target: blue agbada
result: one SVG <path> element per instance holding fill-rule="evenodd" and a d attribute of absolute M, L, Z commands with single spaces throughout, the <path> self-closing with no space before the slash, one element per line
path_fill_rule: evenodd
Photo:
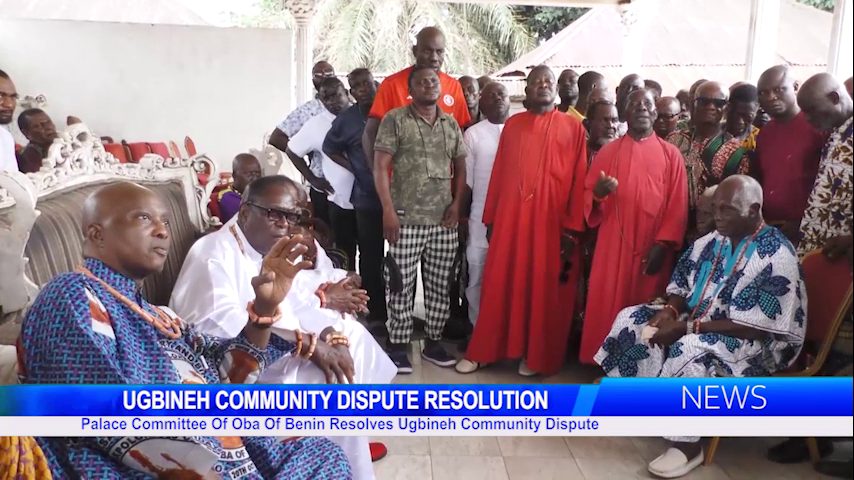
<path fill-rule="evenodd" d="M 119 300 L 97 281 L 77 272 L 58 275 L 44 287 L 27 314 L 21 332 L 22 379 L 28 383 L 151 384 L 197 383 L 252 383 L 264 366 L 292 353 L 295 346 L 272 334 L 267 350 L 259 350 L 241 335 L 230 340 L 204 335 L 185 325 L 179 338 L 169 339 Z M 172 478 L 207 478 L 212 470 L 219 478 L 264 479 L 352 479 L 349 463 L 341 449 L 326 438 L 295 438 L 283 440 L 266 437 L 196 437 L 154 438 L 90 437 L 86 438 L 39 438 L 38 442 L 45 453 L 55 478 L 139 479 L 164 476 Z M 136 282 L 95 259 L 87 259 L 85 265 L 94 275 L 155 317 L 157 311 L 143 298 Z"/>

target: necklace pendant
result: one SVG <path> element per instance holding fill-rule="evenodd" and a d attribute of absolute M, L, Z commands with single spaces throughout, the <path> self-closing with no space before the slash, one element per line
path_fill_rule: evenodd
<path fill-rule="evenodd" d="M 535 194 L 531 193 L 524 199 L 525 202 L 529 201 L 533 199 L 534 195 Z"/>

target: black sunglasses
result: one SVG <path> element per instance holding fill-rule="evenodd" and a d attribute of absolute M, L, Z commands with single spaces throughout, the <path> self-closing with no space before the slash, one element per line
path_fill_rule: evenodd
<path fill-rule="evenodd" d="M 246 204 L 257 208 L 265 212 L 267 219 L 273 222 L 286 222 L 290 225 L 306 226 L 309 222 L 310 216 L 308 211 L 304 209 L 292 210 L 283 210 L 264 206 L 251 202 L 246 202 Z"/>
<path fill-rule="evenodd" d="M 724 108 L 727 104 L 727 100 L 725 99 L 714 98 L 704 97 L 697 97 L 696 100 L 697 104 L 701 106 L 707 106 L 711 104 L 715 106 L 716 108 L 720 109 Z"/>

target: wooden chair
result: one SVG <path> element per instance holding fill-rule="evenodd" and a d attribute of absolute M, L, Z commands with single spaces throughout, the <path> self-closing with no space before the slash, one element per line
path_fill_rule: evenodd
<path fill-rule="evenodd" d="M 776 373 L 775 376 L 811 377 L 819 374 L 830 352 L 840 326 L 850 311 L 852 304 L 852 270 L 845 257 L 832 262 L 819 250 L 815 250 L 805 255 L 801 262 L 807 291 L 807 324 L 804 347 L 799 358 L 791 368 Z M 710 440 L 706 450 L 705 465 L 712 464 L 721 437 L 715 437 Z M 815 463 L 821 460 L 816 439 L 811 437 L 806 439 L 811 461 Z"/>

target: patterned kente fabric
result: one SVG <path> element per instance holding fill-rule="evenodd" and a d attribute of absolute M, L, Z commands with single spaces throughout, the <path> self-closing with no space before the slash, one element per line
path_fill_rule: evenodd
<path fill-rule="evenodd" d="M 765 376 L 789 366 L 797 358 L 803 343 L 806 324 L 806 291 L 794 247 L 775 227 L 765 226 L 751 243 L 749 237 L 734 248 L 727 238 L 715 232 L 698 239 L 680 258 L 666 292 L 686 298 L 690 312 L 697 311 L 701 322 L 700 334 L 687 334 L 666 348 L 652 345 L 640 337 L 642 330 L 661 306 L 649 304 L 626 308 L 619 313 L 608 337 L 594 358 L 609 376 L 640 377 L 656 377 Z M 728 319 L 742 325 L 767 332 L 769 336 L 762 340 L 748 340 L 715 333 L 703 333 L 702 323 Z M 740 253 L 745 247 L 743 258 L 739 261 Z"/>
<path fill-rule="evenodd" d="M 28 312 L 22 327 L 19 356 L 22 380 L 31 383 L 153 384 L 194 383 L 252 383 L 264 366 L 293 351 L 293 345 L 273 334 L 266 352 L 259 350 L 241 335 L 227 340 L 204 335 L 185 325 L 182 337 L 171 341 L 113 296 L 98 282 L 79 273 L 68 273 L 57 276 L 44 287 Z M 118 479 L 141 479 L 179 473 L 182 478 L 199 478 L 213 470 L 221 479 L 332 479 L 351 478 L 350 466 L 341 449 L 325 438 L 303 438 L 284 441 L 259 437 L 224 437 L 142 438 L 95 437 L 91 438 L 38 438 L 55 478 Z M 136 283 L 97 260 L 87 259 L 84 264 L 92 273 L 150 313 L 155 314 L 154 308 L 144 300 Z"/>

